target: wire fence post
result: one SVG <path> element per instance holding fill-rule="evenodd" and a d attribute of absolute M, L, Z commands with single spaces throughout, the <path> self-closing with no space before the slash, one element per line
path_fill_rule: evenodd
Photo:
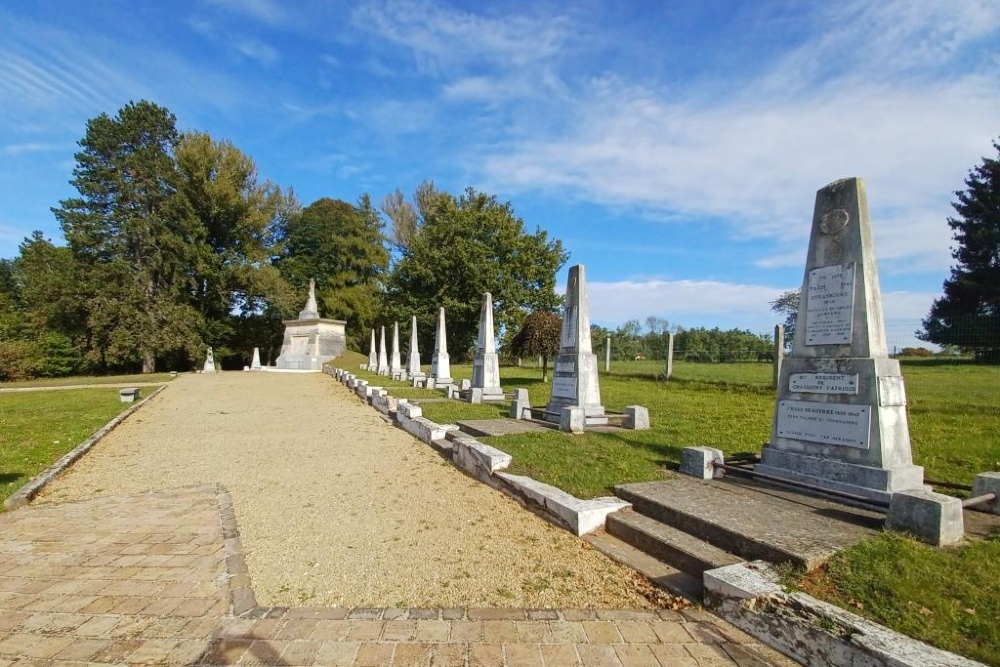
<path fill-rule="evenodd" d="M 777 324 L 774 329 L 773 375 L 772 386 L 777 389 L 779 383 L 781 368 L 785 350 L 784 333 L 784 326 L 781 324 Z"/>
<path fill-rule="evenodd" d="M 672 378 L 673 368 L 674 334 L 672 333 L 668 333 L 668 339 L 666 359 L 666 369 L 665 367 L 666 378 L 668 379 Z"/>
<path fill-rule="evenodd" d="M 610 371 L 611 343 L 611 338 L 606 336 L 605 353 L 605 371 L 606 373 Z"/>

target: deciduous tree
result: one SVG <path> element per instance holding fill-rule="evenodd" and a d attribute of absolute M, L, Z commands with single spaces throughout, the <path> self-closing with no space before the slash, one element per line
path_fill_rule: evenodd
<path fill-rule="evenodd" d="M 542 382 L 547 381 L 547 364 L 549 359 L 554 357 L 559 353 L 561 336 L 562 320 L 556 313 L 547 311 L 536 311 L 527 315 L 519 330 L 513 337 L 510 344 L 512 354 L 519 357 L 535 357 L 540 356 L 542 360 Z"/>

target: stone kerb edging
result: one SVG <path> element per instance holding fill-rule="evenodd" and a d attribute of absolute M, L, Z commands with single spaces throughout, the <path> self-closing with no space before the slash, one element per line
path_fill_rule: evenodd
<path fill-rule="evenodd" d="M 799 592 L 788 593 L 777 581 L 777 575 L 765 561 L 753 561 L 706 571 L 703 576 L 706 606 L 732 624 L 809 667 L 984 667 L 980 663 L 934 647 L 896 632 L 852 613 Z"/>
<path fill-rule="evenodd" d="M 4 506 L 8 511 L 27 505 L 48 484 L 96 444 L 122 422 L 165 389 L 168 385 L 161 386 L 148 396 L 133 405 L 115 417 L 85 440 L 19 489 L 5 500 Z"/>
<path fill-rule="evenodd" d="M 577 498 L 557 488 L 527 477 L 502 473 L 512 462 L 511 455 L 459 432 L 456 425 L 439 425 L 423 417 L 421 408 L 403 399 L 394 399 L 384 388 L 368 387 L 369 391 L 363 392 L 357 388 L 360 382 L 349 372 L 338 368 L 331 374 L 383 414 L 394 418 L 398 426 L 425 443 L 440 450 L 446 439 L 451 441 L 452 462 L 471 476 L 507 494 L 527 507 L 538 511 L 554 523 L 567 529 L 579 536 L 604 527 L 607 515 L 632 505 L 615 497 L 604 497 L 587 500 Z"/>

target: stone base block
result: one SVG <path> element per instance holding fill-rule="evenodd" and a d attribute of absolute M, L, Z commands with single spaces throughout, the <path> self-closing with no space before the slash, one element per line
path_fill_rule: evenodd
<path fill-rule="evenodd" d="M 467 379 L 462 379 L 459 384 L 460 391 L 466 391 L 471 389 L 471 380 Z"/>
<path fill-rule="evenodd" d="M 633 430 L 646 430 L 650 429 L 650 422 L 647 407 L 636 405 L 631 405 L 624 408 L 623 428 Z"/>
<path fill-rule="evenodd" d="M 560 413 L 560 430 L 575 433 L 584 433 L 586 424 L 586 416 L 583 408 L 576 406 L 565 406 Z"/>
<path fill-rule="evenodd" d="M 1000 514 L 1000 472 L 986 472 L 975 476 L 971 496 L 978 496 L 993 492 L 996 496 L 990 504 L 976 506 L 978 508 L 994 514 Z"/>
<path fill-rule="evenodd" d="M 724 455 L 721 449 L 707 447 L 688 447 L 683 449 L 680 469 L 680 473 L 703 479 L 711 479 L 723 476 L 723 470 L 714 468 L 716 463 L 720 464 L 724 463 Z"/>
<path fill-rule="evenodd" d="M 140 389 L 137 387 L 131 387 L 129 388 L 120 388 L 119 391 L 120 402 L 125 403 L 132 403 L 140 397 Z"/>
<path fill-rule="evenodd" d="M 895 492 L 923 488 L 923 467 L 908 465 L 892 469 L 878 468 L 818 457 L 787 450 L 780 450 L 765 446 L 762 453 L 762 461 L 755 466 L 755 471 L 762 474 L 823 489 L 846 493 L 887 503 Z"/>
<path fill-rule="evenodd" d="M 513 419 L 519 420 L 525 418 L 525 412 L 530 418 L 530 403 L 527 389 L 521 388 L 517 388 L 515 392 L 514 398 L 511 404 L 509 416 Z"/>
<path fill-rule="evenodd" d="M 893 493 L 885 525 L 887 529 L 901 531 L 912 534 L 921 540 L 935 546 L 943 546 L 960 541 L 964 536 L 964 521 L 961 500 L 955 497 L 947 496 L 923 489 L 915 489 Z"/>

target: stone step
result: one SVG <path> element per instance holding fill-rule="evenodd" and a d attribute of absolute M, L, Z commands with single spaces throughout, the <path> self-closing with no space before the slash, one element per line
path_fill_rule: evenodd
<path fill-rule="evenodd" d="M 706 570 L 742 562 L 742 559 L 688 533 L 633 511 L 625 510 L 607 516 L 606 529 L 608 533 L 637 548 L 655 558 L 682 571 L 699 576 Z"/>
<path fill-rule="evenodd" d="M 826 500 L 727 477 L 721 480 L 703 480 L 670 473 L 663 481 L 617 485 L 614 494 L 632 504 L 634 511 L 707 541 L 716 547 L 747 560 L 763 559 L 772 562 L 790 562 L 811 571 L 823 563 L 838 550 L 877 532 L 883 518 L 876 513 L 840 505 Z"/>
<path fill-rule="evenodd" d="M 612 559 L 638 572 L 650 580 L 653 584 L 674 594 L 683 596 L 700 603 L 703 596 L 702 581 L 700 576 L 695 576 L 677 569 L 659 560 L 604 531 L 597 531 L 583 536 L 584 540 Z"/>

